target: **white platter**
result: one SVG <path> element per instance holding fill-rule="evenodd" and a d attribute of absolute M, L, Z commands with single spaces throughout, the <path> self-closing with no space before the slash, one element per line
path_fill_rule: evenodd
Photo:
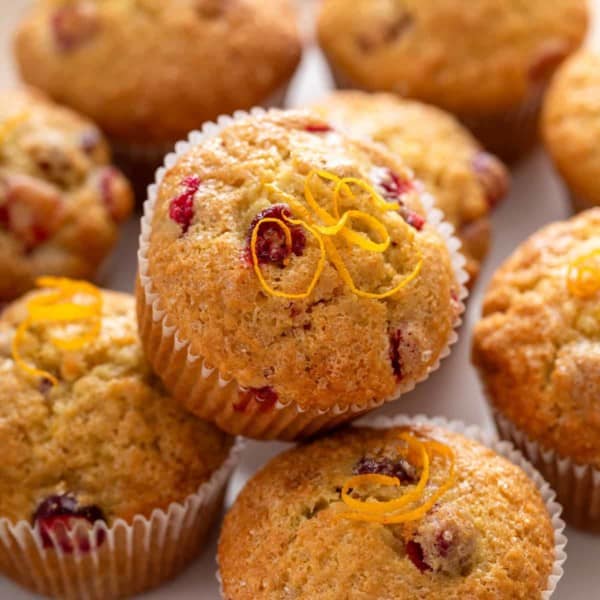
<path fill-rule="evenodd" d="M 565 193 L 553 172 L 545 155 L 539 150 L 515 170 L 512 194 L 494 215 L 495 244 L 478 284 L 470 300 L 459 342 L 451 355 L 430 379 L 400 401 L 381 410 L 382 413 L 393 414 L 400 411 L 409 414 L 425 413 L 430 416 L 439 415 L 481 425 L 487 428 L 493 427 L 480 390 L 476 375 L 469 362 L 470 332 L 479 315 L 482 295 L 493 271 L 519 243 L 544 224 L 568 216 L 569 209 Z M 568 538 L 566 572 L 554 597 L 558 600 L 592 600 L 600 597 L 600 569 L 597 564 L 600 553 L 600 536 L 592 536 L 567 528 Z M 200 559 L 175 581 L 143 597 L 148 600 L 211 600 L 219 597 L 215 574 L 216 539 L 218 534 L 215 528 L 212 542 Z M 322 95 L 331 85 L 330 77 L 319 51 L 314 47 L 309 47 L 291 90 L 290 106 L 299 106 Z M 135 255 L 137 246 L 138 222 L 135 218 L 124 229 L 121 242 L 110 261 L 106 273 L 110 274 L 102 284 L 119 290 L 132 291 L 136 266 Z M 16 82 L 11 56 L 11 33 L 20 15 L 29 2 L 25 0 L 3 0 L 0 4 L 0 83 L 4 88 Z M 230 486 L 228 497 L 229 504 L 248 477 L 272 456 L 284 448 L 285 444 L 249 442 L 243 461 Z M 0 600 L 31 600 L 34 596 L 15 587 L 7 580 L 0 578 Z M 589 42 L 600 48 L 600 0 L 592 0 L 598 16 Z M 297 0 L 306 7 L 309 2 Z"/>

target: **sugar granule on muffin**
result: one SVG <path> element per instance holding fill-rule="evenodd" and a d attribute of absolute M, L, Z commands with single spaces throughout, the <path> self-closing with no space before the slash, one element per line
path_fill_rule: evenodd
<path fill-rule="evenodd" d="M 450 227 L 439 224 L 440 211 L 426 211 L 420 201 L 430 201 L 402 163 L 373 143 L 350 139 L 315 114 L 272 111 L 224 123 L 168 161 L 169 168 L 161 173 L 155 199 L 147 205 L 140 256 L 138 303 L 142 341 L 157 372 L 175 396 L 197 414 L 216 421 L 225 430 L 257 437 L 296 437 L 313 433 L 411 389 L 436 366 L 454 338 L 453 330 L 462 309 L 463 258 L 455 252 L 459 242 L 449 239 Z"/>
<path fill-rule="evenodd" d="M 49 274 L 90 279 L 116 242 L 119 226 L 131 213 L 133 201 L 130 185 L 120 172 L 110 164 L 110 152 L 102 135 L 94 124 L 69 110 L 52 103 L 41 95 L 32 91 L 13 91 L 0 94 L 0 273 L 0 300 L 10 300 L 32 288 L 36 277 Z"/>

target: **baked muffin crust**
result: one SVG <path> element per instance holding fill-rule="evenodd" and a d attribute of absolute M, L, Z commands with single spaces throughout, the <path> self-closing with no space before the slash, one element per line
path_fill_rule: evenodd
<path fill-rule="evenodd" d="M 590 281 L 598 283 L 597 260 L 594 264 L 594 253 L 600 253 L 600 209 L 594 209 L 568 221 L 555 223 L 541 230 L 519 247 L 497 272 L 488 290 L 483 307 L 483 317 L 474 330 L 473 360 L 481 375 L 492 405 L 518 428 L 544 448 L 554 450 L 578 463 L 600 467 L 600 413 L 597 402 L 600 392 L 600 321 L 598 287 L 588 295 L 573 293 L 570 282 L 574 266 L 580 264 L 589 265 Z"/>
<path fill-rule="evenodd" d="M 392 156 L 371 143 L 351 139 L 332 129 L 317 116 L 308 112 L 272 112 L 239 120 L 180 157 L 166 173 L 158 191 L 147 254 L 149 286 L 180 340 L 190 340 L 190 354 L 203 357 L 207 364 L 245 388 L 271 391 L 283 406 L 292 402 L 303 408 L 331 409 L 334 405 L 367 407 L 371 401 L 390 397 L 402 386 L 412 387 L 438 360 L 450 341 L 460 307 L 460 288 L 446 243 L 433 224 L 426 222 L 418 188 L 412 186 L 410 173 Z M 405 280 L 407 285 L 390 298 L 364 298 L 351 290 L 332 261 L 326 259 L 313 291 L 305 298 L 276 297 L 262 286 L 248 256 L 249 241 L 257 219 L 278 205 L 294 202 L 305 204 L 307 180 L 321 206 L 332 200 L 332 184 L 310 173 L 317 168 L 340 177 L 355 177 L 375 187 L 380 176 L 388 186 L 408 186 L 400 199 L 404 212 L 375 210 L 372 197 L 362 189 L 355 190 L 354 207 L 377 217 L 394 242 L 384 254 L 368 252 L 355 243 L 346 245 L 336 237 L 331 238 L 358 289 L 384 293 Z M 301 250 L 284 263 L 260 264 L 260 270 L 273 286 L 288 293 L 306 291 L 323 256 L 317 238 L 303 228 Z M 412 279 L 420 255 L 423 262 L 417 275 Z"/>
<path fill-rule="evenodd" d="M 442 442 L 455 453 L 456 482 L 422 520 L 392 525 L 351 521 L 343 517 L 347 508 L 340 500 L 340 491 L 353 475 L 364 470 L 365 457 L 397 459 L 398 436 L 405 428 L 383 430 L 356 427 L 280 454 L 248 482 L 225 519 L 220 539 L 218 557 L 226 600 L 255 600 L 305 598 L 324 600 L 382 598 L 477 599 L 528 599 L 537 597 L 546 589 L 553 562 L 553 528 L 540 494 L 522 470 L 485 447 L 458 434 L 441 429 L 421 426 L 407 430 L 413 435 Z M 432 463 L 431 486 L 438 486 L 445 476 L 437 462 Z"/>

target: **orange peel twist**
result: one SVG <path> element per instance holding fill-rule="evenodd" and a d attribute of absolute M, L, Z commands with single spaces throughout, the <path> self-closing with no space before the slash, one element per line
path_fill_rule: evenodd
<path fill-rule="evenodd" d="M 599 248 L 579 257 L 570 263 L 568 272 L 567 281 L 569 292 L 573 295 L 580 298 L 588 298 L 593 296 L 600 291 L 600 248 Z"/>

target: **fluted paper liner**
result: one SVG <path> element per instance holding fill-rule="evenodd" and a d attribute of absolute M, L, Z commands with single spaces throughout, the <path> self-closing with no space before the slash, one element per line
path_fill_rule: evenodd
<path fill-rule="evenodd" d="M 564 573 L 563 566 L 567 557 L 566 550 L 567 539 L 564 533 L 565 523 L 561 517 L 562 507 L 556 500 L 556 495 L 550 485 L 534 467 L 512 443 L 500 440 L 493 434 L 486 432 L 481 428 L 473 425 L 469 426 L 460 421 L 450 421 L 442 417 L 431 418 L 421 415 L 410 417 L 402 415 L 392 417 L 382 416 L 365 418 L 356 423 L 357 426 L 366 426 L 381 429 L 406 426 L 417 426 L 421 425 L 442 428 L 462 435 L 484 445 L 522 469 L 531 480 L 539 492 L 546 506 L 554 531 L 554 563 L 550 574 L 548 578 L 547 587 L 540 596 L 540 600 L 549 600 L 555 592 L 556 588 Z M 217 569 L 216 576 L 219 585 L 221 598 L 225 600 L 220 573 Z"/>
<path fill-rule="evenodd" d="M 180 156 L 205 140 L 215 136 L 225 127 L 236 121 L 266 114 L 262 108 L 255 108 L 249 113 L 240 111 L 231 116 L 221 116 L 216 123 L 206 123 L 200 131 L 192 132 L 187 140 L 177 143 L 174 152 L 166 156 L 164 164 L 156 173 L 156 183 L 148 187 L 148 198 L 144 205 L 138 256 L 139 270 L 137 301 L 139 327 L 146 354 L 155 369 L 175 398 L 187 398 L 186 407 L 202 418 L 214 422 L 222 429 L 232 434 L 259 439 L 293 440 L 306 437 L 353 419 L 411 390 L 439 367 L 440 361 L 450 353 L 450 347 L 459 339 L 455 330 L 435 363 L 420 381 L 409 381 L 402 383 L 391 397 L 375 400 L 365 405 L 349 406 L 337 405 L 325 410 L 315 409 L 306 410 L 294 403 L 284 404 L 278 402 L 274 410 L 262 411 L 256 405 L 243 412 L 236 412 L 234 406 L 238 401 L 239 390 L 245 390 L 234 379 L 220 372 L 191 350 L 190 340 L 182 338 L 163 306 L 160 296 L 154 291 L 147 258 L 155 204 L 158 189 L 167 170 L 174 166 Z M 467 290 L 465 286 L 468 276 L 464 268 L 465 258 L 460 252 L 460 244 L 451 225 L 443 221 L 443 213 L 434 206 L 434 198 L 423 191 L 421 200 L 426 211 L 428 224 L 434 226 L 445 241 L 451 256 L 456 279 L 460 286 L 459 305 L 455 328 L 460 326 Z"/>
<path fill-rule="evenodd" d="M 155 587 L 175 576 L 199 554 L 210 528 L 220 513 L 228 479 L 239 458 L 242 443 L 238 441 L 221 467 L 193 494 L 180 503 L 172 503 L 166 510 L 155 509 L 149 517 L 137 516 L 129 524 L 120 518 L 110 526 L 98 521 L 89 532 L 77 528 L 67 536 L 76 550 L 72 553 L 65 553 L 58 542 L 53 538 L 54 548 L 44 548 L 38 529 L 25 520 L 14 524 L 6 519 L 0 519 L 0 572 L 21 585 L 37 593 L 67 600 L 110 600 L 129 597 Z M 77 540 L 86 534 L 91 551 L 81 552 Z"/>
<path fill-rule="evenodd" d="M 563 506 L 565 519 L 569 524 L 579 528 L 600 533 L 600 471 L 592 465 L 586 465 L 578 464 L 569 458 L 561 456 L 555 451 L 543 448 L 536 442 L 531 439 L 502 414 L 495 410 L 494 417 L 500 436 L 514 444 L 546 478 L 556 491 L 559 500 Z"/>

